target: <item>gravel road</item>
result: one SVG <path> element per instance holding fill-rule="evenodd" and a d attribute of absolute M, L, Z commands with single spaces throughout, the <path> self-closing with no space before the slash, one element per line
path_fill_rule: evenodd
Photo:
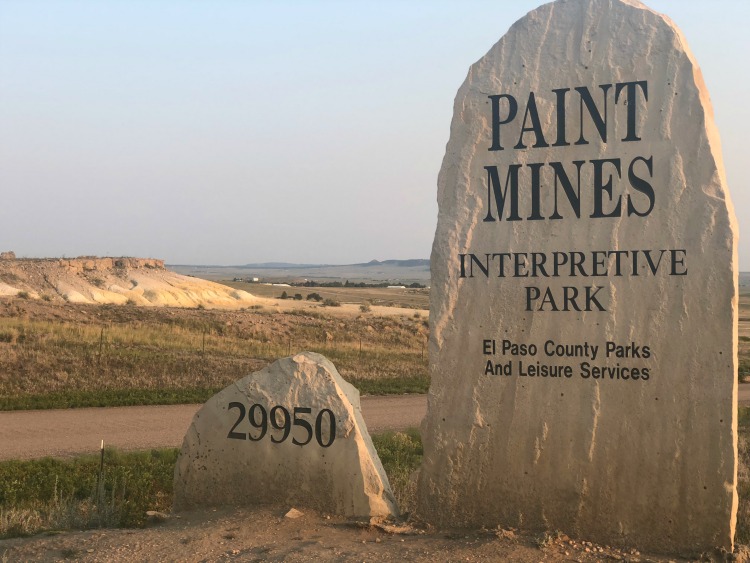
<path fill-rule="evenodd" d="M 98 452 L 101 440 L 107 445 L 123 450 L 140 450 L 161 447 L 176 447 L 180 445 L 193 416 L 201 405 L 122 407 L 0 412 L 0 460 L 15 459 L 33 459 L 47 456 L 60 457 L 69 457 L 80 454 Z M 362 412 L 369 431 L 373 433 L 388 430 L 400 430 L 412 427 L 418 427 L 426 412 L 426 395 L 398 395 L 394 396 L 368 396 L 361 399 Z"/>
<path fill-rule="evenodd" d="M 107 445 L 123 450 L 140 450 L 161 447 L 176 447 L 180 445 L 193 416 L 201 405 L 176 405 L 172 406 L 155 406 L 0 412 L 0 460 L 41 458 L 45 456 L 69 457 L 84 453 L 97 453 L 102 438 Z M 368 396 L 361 399 L 363 416 L 371 433 L 418 427 L 426 412 L 426 395 L 399 395 L 395 396 Z M 741 405 L 750 405 L 750 384 L 740 384 L 738 398 Z"/>

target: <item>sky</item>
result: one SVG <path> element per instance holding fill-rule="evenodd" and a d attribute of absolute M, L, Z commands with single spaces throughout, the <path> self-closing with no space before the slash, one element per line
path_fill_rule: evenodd
<path fill-rule="evenodd" d="M 515 21 L 543 2 L 521 0 L 305 1 L 173 0 L 68 1 L 0 0 L 0 248 L 27 257 L 95 255 L 157 257 L 173 264 L 232 265 L 272 261 L 343 264 L 390 259 L 429 258 L 437 218 L 436 182 L 449 133 L 453 100 L 471 64 L 483 56 Z M 748 66 L 750 3 L 745 0 L 652 0 L 648 6 L 669 16 L 682 30 L 704 73 L 722 141 L 725 167 L 742 234 L 750 224 L 750 172 L 745 164 L 744 133 L 750 129 Z M 740 240 L 740 270 L 750 270 L 750 243 Z"/>

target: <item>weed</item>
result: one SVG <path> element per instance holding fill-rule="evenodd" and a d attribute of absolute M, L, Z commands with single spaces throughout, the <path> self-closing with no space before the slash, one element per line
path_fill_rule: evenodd
<path fill-rule="evenodd" d="M 750 360 L 742 358 L 739 360 L 738 371 L 738 378 L 740 382 L 743 382 L 746 378 L 750 376 Z"/>
<path fill-rule="evenodd" d="M 423 454 L 423 449 L 419 431 L 415 429 L 410 429 L 404 432 L 390 432 L 373 436 L 373 442 L 387 475 L 400 509 L 403 514 L 410 512 L 414 509 L 416 498 L 416 477 L 415 473 L 421 462 Z"/>
<path fill-rule="evenodd" d="M 368 302 L 364 302 L 366 303 L 361 304 L 359 308 L 362 313 L 367 313 L 371 312 L 371 304 Z"/>
<path fill-rule="evenodd" d="M 20 291 L 16 294 L 18 298 L 25 299 L 29 299 L 30 297 L 30 295 L 28 291 Z"/>
<path fill-rule="evenodd" d="M 8 461 L 0 463 L 0 538 L 28 535 L 50 529 L 82 529 L 113 526 L 136 527 L 145 524 L 147 510 L 169 510 L 171 504 L 173 472 L 178 453 L 177 449 L 152 450 L 148 452 L 125 453 L 106 448 L 104 480 L 100 491 L 96 490 L 99 456 L 88 456 L 67 460 L 46 459 L 27 461 Z"/>
<path fill-rule="evenodd" d="M 174 467 L 180 450 L 170 448 L 139 452 L 124 452 L 107 448 L 105 452 L 104 479 L 101 491 L 96 491 L 99 455 L 84 456 L 68 460 L 47 458 L 38 460 L 0 462 L 0 538 L 19 537 L 47 530 L 82 529 L 105 527 L 140 527 L 147 523 L 147 510 L 169 511 L 172 504 Z M 414 472 L 422 461 L 422 446 L 418 431 L 413 429 L 403 433 L 399 432 L 373 436 L 373 440 L 400 506 L 407 511 L 413 509 L 415 489 Z M 78 553 L 71 551 L 67 556 L 76 557 Z"/>
<path fill-rule="evenodd" d="M 546 531 L 540 535 L 536 538 L 535 542 L 539 548 L 543 549 L 553 544 L 564 537 L 564 534 L 559 531 L 552 532 Z"/>
<path fill-rule="evenodd" d="M 327 298 L 323 300 L 322 306 L 327 307 L 337 307 L 341 306 L 341 303 L 337 300 L 329 298 Z"/>
<path fill-rule="evenodd" d="M 18 331 L 13 328 L 8 328 L 10 329 L 0 330 L 0 342 L 9 343 L 14 343 L 18 336 Z"/>

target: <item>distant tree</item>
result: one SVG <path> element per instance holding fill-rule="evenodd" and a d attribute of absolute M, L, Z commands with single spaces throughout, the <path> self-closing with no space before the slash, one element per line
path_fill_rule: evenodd
<path fill-rule="evenodd" d="M 280 299 L 288 299 L 288 295 L 286 291 L 283 291 L 280 297 Z"/>
<path fill-rule="evenodd" d="M 300 293 L 296 293 L 294 296 L 294 299 L 297 300 L 302 300 L 303 298 L 303 297 Z"/>

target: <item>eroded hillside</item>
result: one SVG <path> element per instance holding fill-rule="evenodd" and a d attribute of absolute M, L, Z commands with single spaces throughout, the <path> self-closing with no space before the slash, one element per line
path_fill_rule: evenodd
<path fill-rule="evenodd" d="M 146 306 L 211 307 L 244 307 L 256 301 L 252 294 L 216 283 L 175 273 L 166 269 L 162 260 L 124 257 L 116 258 L 87 257 L 54 259 L 17 259 L 9 252 L 0 256 L 0 296 L 22 295 L 47 301 L 64 301 L 72 303 L 133 304 Z"/>

